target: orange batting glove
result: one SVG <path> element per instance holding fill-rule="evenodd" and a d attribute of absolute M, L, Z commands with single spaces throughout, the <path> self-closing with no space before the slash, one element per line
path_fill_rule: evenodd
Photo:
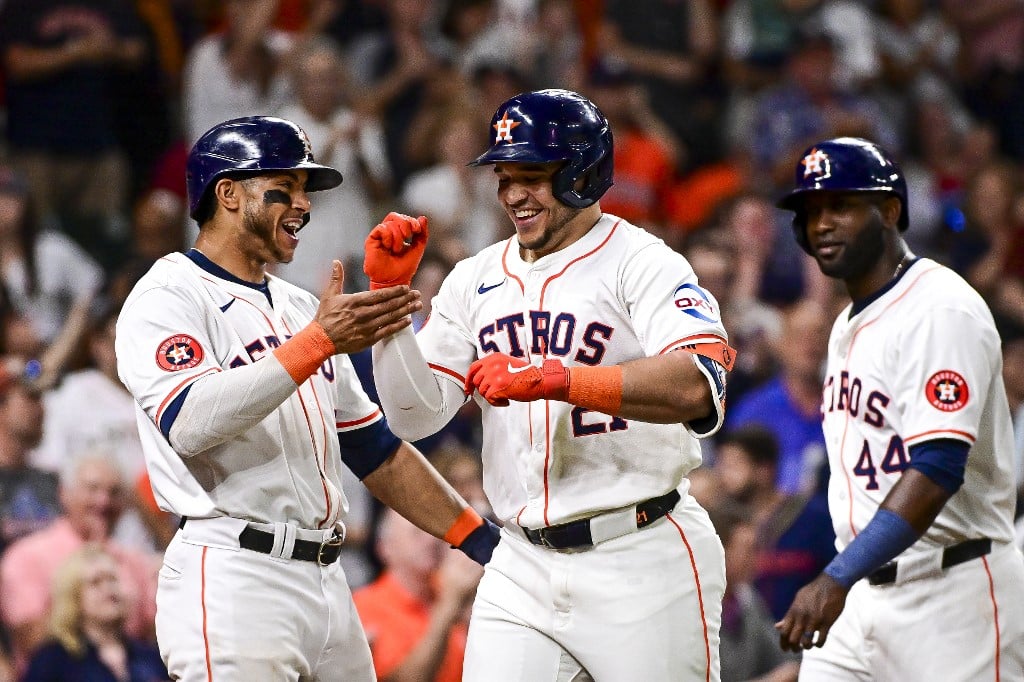
<path fill-rule="evenodd" d="M 468 396 L 476 389 L 492 406 L 507 406 L 510 400 L 528 402 L 541 399 L 566 401 L 568 397 L 569 377 L 567 369 L 556 359 L 546 360 L 541 368 L 503 353 L 495 353 L 476 360 L 470 367 L 464 389 Z"/>
<path fill-rule="evenodd" d="M 414 217 L 392 212 L 387 215 L 383 221 L 372 229 L 365 242 L 364 271 L 370 279 L 370 290 L 393 286 L 410 284 L 424 253 L 428 237 L 428 222 L 426 216 Z"/>

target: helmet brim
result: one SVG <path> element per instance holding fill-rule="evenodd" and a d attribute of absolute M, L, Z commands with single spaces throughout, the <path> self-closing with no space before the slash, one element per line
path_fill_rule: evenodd
<path fill-rule="evenodd" d="M 567 160 L 557 155 L 553 158 L 538 154 L 534 145 L 526 144 L 508 144 L 488 150 L 466 165 L 471 166 L 491 165 L 504 162 L 523 163 L 548 163 Z"/>

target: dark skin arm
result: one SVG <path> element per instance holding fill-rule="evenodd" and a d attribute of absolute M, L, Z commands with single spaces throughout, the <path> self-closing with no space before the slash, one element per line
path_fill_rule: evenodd
<path fill-rule="evenodd" d="M 683 351 L 674 351 L 661 355 L 622 363 L 622 404 L 617 416 L 652 423 L 684 423 L 708 416 L 713 409 L 711 388 L 707 380 L 694 363 L 690 353 Z"/>
<path fill-rule="evenodd" d="M 823 572 L 798 592 L 785 616 L 775 626 L 779 633 L 781 649 L 788 651 L 798 651 L 816 646 L 821 647 L 825 642 L 830 629 L 844 608 L 848 590 Z M 908 522 L 915 531 L 922 534 L 928 529 L 951 496 L 948 491 L 917 470 L 912 468 L 905 470 L 880 507 L 898 515 Z M 818 632 L 817 638 L 803 636 L 808 633 Z"/>
<path fill-rule="evenodd" d="M 363 482 L 371 493 L 384 504 L 392 508 L 419 528 L 436 537 L 442 538 L 468 504 L 434 468 L 417 449 L 404 441 L 397 450 L 378 468 L 364 478 Z"/>

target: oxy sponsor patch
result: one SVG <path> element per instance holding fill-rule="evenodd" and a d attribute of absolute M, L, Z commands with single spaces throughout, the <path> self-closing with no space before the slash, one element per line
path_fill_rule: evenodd
<path fill-rule="evenodd" d="M 686 314 L 706 322 L 713 323 L 719 322 L 720 314 L 714 298 L 707 292 L 695 284 L 685 283 L 676 289 L 672 298 L 677 308 Z"/>
<path fill-rule="evenodd" d="M 192 368 L 200 364 L 204 356 L 204 352 L 200 344 L 189 335 L 179 334 L 168 338 L 159 344 L 156 354 L 156 362 L 163 370 L 173 372 Z"/>
<path fill-rule="evenodd" d="M 925 395 L 932 406 L 944 412 L 951 412 L 959 410 L 967 404 L 970 394 L 967 382 L 959 373 L 951 370 L 942 370 L 932 375 L 928 380 L 925 387 Z"/>

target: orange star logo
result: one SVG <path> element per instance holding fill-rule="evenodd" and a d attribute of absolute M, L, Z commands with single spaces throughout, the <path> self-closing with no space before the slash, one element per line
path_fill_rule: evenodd
<path fill-rule="evenodd" d="M 501 119 L 496 122 L 493 126 L 497 132 L 495 143 L 502 141 L 512 142 L 513 140 L 511 133 L 512 129 L 520 125 L 520 122 L 508 119 L 508 111 L 505 111 Z"/>
<path fill-rule="evenodd" d="M 814 147 L 802 160 L 801 163 L 804 167 L 804 177 L 814 174 L 828 176 L 830 175 L 830 161 L 828 155 Z"/>

